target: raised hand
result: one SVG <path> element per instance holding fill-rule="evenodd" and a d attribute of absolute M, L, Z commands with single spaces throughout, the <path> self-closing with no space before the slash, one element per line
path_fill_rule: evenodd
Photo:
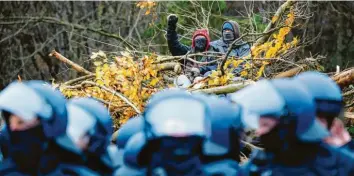
<path fill-rule="evenodd" d="M 175 26 L 178 21 L 178 17 L 174 14 L 170 14 L 167 18 L 168 23 L 169 27 L 170 25 L 174 25 Z"/>

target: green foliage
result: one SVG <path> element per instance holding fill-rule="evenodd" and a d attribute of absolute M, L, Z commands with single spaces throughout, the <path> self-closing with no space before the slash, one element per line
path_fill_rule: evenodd
<path fill-rule="evenodd" d="M 354 136 L 354 126 L 350 126 L 352 127 L 348 127 L 347 129 L 351 136 Z"/>

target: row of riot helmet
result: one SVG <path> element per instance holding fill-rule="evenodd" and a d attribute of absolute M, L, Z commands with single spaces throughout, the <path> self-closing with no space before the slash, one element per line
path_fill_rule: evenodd
<path fill-rule="evenodd" d="M 112 120 L 108 111 L 101 103 L 89 98 L 75 98 L 68 101 L 58 90 L 54 90 L 48 83 L 41 81 L 27 81 L 23 82 L 13 82 L 0 92 L 0 106 L 1 114 L 4 125 L 1 130 L 0 139 L 2 158 L 0 162 L 0 175 L 91 175 L 112 175 L 119 166 L 116 154 L 118 153 L 116 145 L 112 144 L 110 140 L 113 130 L 113 125 Z"/>
<path fill-rule="evenodd" d="M 232 176 L 265 175 L 286 175 L 290 176 L 307 175 L 312 176 L 325 175 L 337 175 L 341 176 L 354 175 L 353 145 L 349 134 L 344 127 L 340 118 L 343 108 L 343 102 L 340 88 L 326 75 L 316 72 L 304 72 L 293 78 L 288 78 L 259 81 L 227 97 L 221 97 L 199 94 L 193 94 L 179 90 L 169 90 L 157 93 L 150 99 L 145 111 L 142 115 L 133 118 L 120 128 L 116 142 L 122 157 L 122 163 L 115 175 L 228 175 Z M 244 146 L 244 132 L 248 129 L 253 129 L 258 137 L 261 147 L 255 148 L 247 161 L 241 161 L 242 150 Z"/>
<path fill-rule="evenodd" d="M 91 99 L 83 98 L 66 101 L 58 91 L 54 91 L 42 82 L 32 81 L 11 84 L 0 93 L 0 108 L 6 125 L 1 136 L 7 143 L 1 142 L 5 158 L 0 167 L 0 175 L 112 175 L 123 176 L 146 175 L 166 176 L 183 175 L 223 175 L 227 176 L 268 175 L 286 175 L 290 176 L 307 175 L 311 176 L 324 175 L 354 175 L 352 142 L 339 117 L 343 108 L 343 103 L 340 89 L 328 76 L 315 72 L 304 72 L 293 78 L 266 80 L 262 80 L 226 97 L 190 93 L 183 90 L 167 90 L 156 93 L 149 100 L 144 112 L 138 116 L 132 118 L 120 128 L 114 145 L 109 142 L 112 132 L 112 122 L 108 112 L 101 104 Z M 254 150 L 247 161 L 241 161 L 241 156 L 244 145 L 244 130 L 252 128 L 258 137 L 262 148 Z"/>

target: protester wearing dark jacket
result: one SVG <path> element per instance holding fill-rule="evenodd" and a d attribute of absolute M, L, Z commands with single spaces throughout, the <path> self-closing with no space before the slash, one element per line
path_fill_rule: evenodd
<path fill-rule="evenodd" d="M 213 51 L 217 52 L 226 53 L 231 43 L 239 39 L 240 35 L 240 31 L 238 23 L 234 21 L 226 21 L 222 27 L 222 38 L 218 40 L 211 42 L 209 51 Z M 178 37 L 176 30 L 178 18 L 176 15 L 169 15 L 168 18 L 167 39 L 168 45 L 170 51 L 173 56 L 177 56 L 184 55 L 194 47 L 192 43 L 192 48 L 182 44 L 179 42 Z M 250 54 L 250 45 L 241 40 L 235 44 L 229 55 L 229 56 L 242 57 Z M 203 74 L 209 71 L 217 69 L 217 63 L 208 66 L 200 69 L 200 73 Z M 239 74 L 241 71 L 244 64 L 245 63 L 241 63 L 233 72 L 234 73 Z"/>
<path fill-rule="evenodd" d="M 170 15 L 168 18 L 167 38 L 169 49 L 172 55 L 175 56 L 184 55 L 188 53 L 188 52 L 193 53 L 211 51 L 211 52 L 216 51 L 210 44 L 211 40 L 207 29 L 199 29 L 195 31 L 192 37 L 192 46 L 190 47 L 183 44 L 179 42 L 178 37 L 176 30 L 176 24 L 178 20 L 178 18 L 174 15 Z M 193 69 L 194 68 L 198 68 L 197 70 L 195 69 L 191 71 L 196 71 L 203 75 L 205 73 L 212 70 L 216 70 L 217 68 L 217 62 L 198 67 L 196 65 L 185 60 L 182 60 L 181 64 L 185 65 L 186 64 L 192 64 Z M 200 56 L 196 58 L 196 60 L 202 62 L 209 62 L 213 60 L 215 58 L 210 57 Z"/>

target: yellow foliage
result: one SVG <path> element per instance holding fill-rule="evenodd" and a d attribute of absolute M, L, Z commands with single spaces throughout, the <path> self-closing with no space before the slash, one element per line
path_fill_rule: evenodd
<path fill-rule="evenodd" d="M 153 63 L 156 58 L 156 55 L 146 56 L 140 61 L 134 61 L 132 56 L 127 52 L 121 52 L 122 56 L 114 58 L 116 62 L 111 63 L 107 62 L 94 62 L 95 67 L 95 77 L 94 82 L 99 85 L 121 93 L 142 111 L 145 105 L 145 100 L 158 90 L 163 88 L 158 84 L 162 79 L 161 75 L 159 75 Z M 92 97 L 100 99 L 115 105 L 124 106 L 124 111 L 118 114 L 120 124 L 125 123 L 125 121 L 136 114 L 135 110 L 126 104 L 123 100 L 107 91 L 103 90 L 95 86 L 93 87 L 84 87 L 81 89 L 73 89 L 64 87 L 60 87 L 60 91 L 69 98 L 76 97 Z M 110 110 L 113 115 L 117 113 L 113 105 L 112 104 Z M 142 60 L 143 64 L 139 64 Z M 145 85 L 145 87 L 141 86 Z"/>
<path fill-rule="evenodd" d="M 154 12 L 154 16 L 156 16 L 155 9 L 155 8 L 157 4 L 156 2 L 148 0 L 144 1 L 141 1 L 136 4 L 136 6 L 141 8 L 142 9 L 146 8 L 147 9 L 145 13 L 145 15 L 149 15 L 152 12 Z"/>
<path fill-rule="evenodd" d="M 287 43 L 285 43 L 285 38 L 290 31 L 295 19 L 294 11 L 292 8 L 289 13 L 288 13 L 284 22 L 285 27 L 280 28 L 278 32 L 271 35 L 271 37 L 269 41 L 258 46 L 254 47 L 251 48 L 252 58 L 270 59 L 279 57 L 280 54 L 284 54 L 285 53 L 291 48 L 295 47 L 298 43 L 298 38 L 294 37 L 292 41 Z M 259 79 L 263 73 L 265 66 L 269 64 L 269 62 L 263 61 L 261 67 L 256 69 L 258 70 L 256 75 L 254 79 Z M 273 24 L 279 17 L 275 16 L 272 19 Z M 246 75 L 245 71 L 242 75 Z"/>

